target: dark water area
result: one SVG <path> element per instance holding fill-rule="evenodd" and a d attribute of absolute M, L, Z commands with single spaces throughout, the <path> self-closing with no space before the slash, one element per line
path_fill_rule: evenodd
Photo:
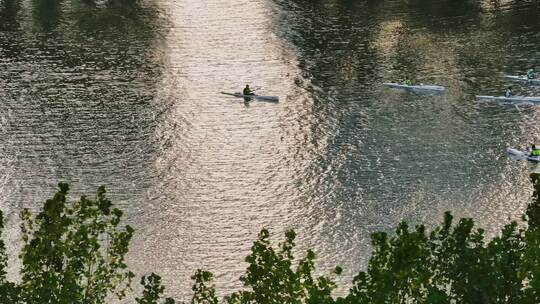
<path fill-rule="evenodd" d="M 261 227 L 270 227 L 277 241 L 287 228 L 297 229 L 299 250 L 314 248 L 323 272 L 338 264 L 346 268 L 340 282 L 345 287 L 370 258 L 370 232 L 392 230 L 401 219 L 434 225 L 441 221 L 444 211 L 450 210 L 459 217 L 473 217 L 490 233 L 495 233 L 507 220 L 520 218 L 532 192 L 527 176 L 537 167 L 508 158 L 506 147 L 524 147 L 540 139 L 538 106 L 475 101 L 475 95 L 501 95 L 510 84 L 517 95 L 540 96 L 540 88 L 507 82 L 502 75 L 522 75 L 531 64 L 540 64 L 540 3 L 533 1 L 452 1 L 448 0 L 374 1 L 217 1 L 142 1 L 138 4 L 116 3 L 112 5 L 71 0 L 0 0 L 0 206 L 12 228 L 5 233 L 15 257 L 18 213 L 24 206 L 35 209 L 55 191 L 58 180 L 71 183 L 73 196 L 94 193 L 99 185 L 107 185 L 111 199 L 126 211 L 127 221 L 138 230 L 130 252 L 130 264 L 137 273 L 161 273 L 169 294 L 186 299 L 190 294 L 190 276 L 198 267 L 214 271 L 221 296 L 234 290 L 245 267 L 243 259 Z M 382 82 L 400 82 L 407 77 L 419 83 L 446 85 L 446 94 L 423 94 L 386 88 Z M 247 82 L 259 88 L 262 95 L 280 95 L 280 103 L 246 102 L 218 93 L 239 91 Z"/>

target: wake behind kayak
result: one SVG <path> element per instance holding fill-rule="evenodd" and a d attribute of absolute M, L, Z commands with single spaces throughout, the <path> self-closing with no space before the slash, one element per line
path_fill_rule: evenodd
<path fill-rule="evenodd" d="M 535 104 L 540 104 L 540 96 L 534 96 L 530 97 L 526 96 L 498 96 L 482 95 L 478 95 L 477 94 L 476 99 L 481 100 L 494 100 L 498 101 L 515 102 L 527 102 Z"/>

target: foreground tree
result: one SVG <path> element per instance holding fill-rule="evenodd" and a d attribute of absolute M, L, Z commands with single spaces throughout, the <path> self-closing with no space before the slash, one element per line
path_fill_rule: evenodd
<path fill-rule="evenodd" d="M 333 303 L 331 293 L 337 286 L 330 276 L 313 277 L 315 253 L 309 249 L 304 258 L 300 259 L 295 267 L 293 252 L 296 234 L 291 230 L 286 233 L 286 240 L 278 246 L 278 251 L 273 249 L 269 240 L 269 232 L 264 228 L 259 235 L 259 239 L 252 247 L 252 252 L 245 260 L 249 264 L 246 274 L 240 278 L 247 290 L 233 293 L 227 302 L 234 303 Z M 341 274 L 341 268 L 336 267 L 334 274 Z"/>
<path fill-rule="evenodd" d="M 16 284 L 6 281 L 7 258 L 4 243 L 0 241 L 0 303 L 82 303 L 89 304 L 106 303 L 115 298 L 122 299 L 128 290 L 134 274 L 126 268 L 125 259 L 134 230 L 129 226 L 120 226 L 122 212 L 116 208 L 112 208 L 112 203 L 106 197 L 104 188 L 100 187 L 95 199 L 82 198 L 75 202 L 67 202 L 68 185 L 61 183 L 58 191 L 52 199 L 47 200 L 42 211 L 34 217 L 27 208 L 21 212 L 22 226 L 21 224 L 23 247 L 20 256 L 22 263 L 20 283 Z M 3 227 L 2 217 L 0 212 L 0 234 Z"/>
<path fill-rule="evenodd" d="M 521 223 L 514 221 L 505 226 L 499 235 L 490 240 L 485 237 L 484 229 L 475 228 L 473 219 L 462 219 L 455 223 L 451 214 L 445 213 L 443 223 L 429 232 L 423 224 L 411 229 L 406 222 L 400 223 L 394 233 L 379 232 L 372 235 L 373 250 L 367 270 L 359 273 L 353 280 L 353 286 L 345 297 L 335 299 L 331 295 L 336 286 L 331 277 L 312 278 L 314 269 L 314 253 L 309 251 L 304 259 L 293 263 L 294 232 L 287 232 L 286 239 L 275 251 L 268 240 L 268 231 L 263 230 L 252 248 L 252 252 L 246 259 L 248 266 L 246 274 L 240 278 L 246 288 L 226 299 L 227 303 L 352 303 L 469 303 L 474 304 L 501 303 L 540 303 L 540 175 L 531 175 L 535 189 L 533 199 Z M 217 303 L 204 296 L 196 296 L 193 303 Z M 216 294 L 207 280 L 202 283 L 206 294 Z M 338 266 L 336 273 L 342 272 Z"/>
<path fill-rule="evenodd" d="M 532 178 L 535 189 L 532 202 L 529 206 L 521 224 L 514 221 L 506 225 L 499 235 L 490 240 L 486 240 L 483 229 L 475 229 L 473 219 L 462 219 L 455 224 L 450 213 L 446 213 L 442 224 L 428 234 L 424 225 L 418 225 L 412 231 L 404 221 L 399 225 L 394 235 L 390 236 L 383 232 L 375 233 L 372 237 L 373 253 L 366 272 L 361 272 L 355 277 L 349 294 L 343 301 L 350 303 L 540 303 L 540 204 L 540 176 L 533 173 Z"/>
<path fill-rule="evenodd" d="M 102 186 L 98 191 L 95 201 L 82 196 L 79 201 L 72 203 L 66 201 L 68 184 L 59 184 L 60 190 L 53 198 L 46 201 L 43 211 L 33 218 L 28 208 L 21 212 L 24 247 L 20 256 L 23 266 L 21 270 L 22 280 L 20 287 L 19 300 L 24 303 L 104 303 L 109 296 L 123 298 L 134 274 L 126 268 L 125 259 L 134 230 L 130 226 L 118 227 L 123 213 L 119 209 L 113 208 L 111 203 L 105 196 L 105 190 Z"/>
<path fill-rule="evenodd" d="M 429 232 L 422 224 L 411 229 L 405 221 L 399 224 L 394 234 L 379 232 L 372 235 L 373 252 L 366 271 L 361 272 L 354 278 L 352 287 L 344 297 L 333 297 L 332 293 L 337 288 L 334 278 L 343 271 L 338 267 L 328 275 L 315 276 L 315 253 L 309 249 L 300 260 L 294 258 L 295 234 L 292 230 L 285 233 L 285 240 L 275 248 L 271 244 L 269 231 L 263 228 L 246 259 L 248 268 L 240 280 L 244 286 L 242 290 L 232 293 L 221 302 L 229 304 L 291 304 L 434 303 L 506 303 L 527 304 L 540 303 L 540 175 L 532 175 L 535 188 L 534 197 L 520 223 L 514 221 L 505 226 L 499 235 L 490 240 L 486 239 L 484 230 L 475 228 L 473 219 L 462 219 L 455 223 L 451 214 L 445 213 L 443 223 Z M 42 211 L 34 217 L 28 210 L 21 211 L 23 238 L 21 278 L 20 283 L 9 282 L 6 277 L 7 259 L 5 245 L 0 238 L 0 303 L 32 304 L 37 303 L 109 303 L 114 299 L 123 299 L 129 290 L 134 274 L 128 270 L 124 260 L 133 232 L 132 227 L 120 225 L 122 214 L 106 197 L 104 188 L 99 188 L 95 199 L 82 198 L 74 203 L 67 202 L 68 185 L 60 183 L 60 190 L 53 199 L 47 200 Z M 213 282 L 213 273 L 198 269 L 192 278 L 194 282 L 192 304 L 220 304 Z M 171 298 L 161 300 L 164 290 L 159 276 L 152 274 L 141 278 L 144 290 L 141 297 L 134 300 L 139 304 L 175 303 Z M 0 235 L 3 228 L 2 215 L 0 211 Z"/>

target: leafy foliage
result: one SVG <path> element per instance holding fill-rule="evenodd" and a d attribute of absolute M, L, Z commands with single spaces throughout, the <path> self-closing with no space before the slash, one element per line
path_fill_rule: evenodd
<path fill-rule="evenodd" d="M 316 279 L 313 278 L 315 254 L 310 249 L 304 258 L 299 261 L 295 270 L 293 266 L 294 257 L 292 251 L 295 245 L 294 241 L 296 234 L 291 230 L 286 233 L 286 240 L 279 245 L 278 252 L 271 247 L 268 230 L 264 229 L 259 233 L 259 240 L 255 242 L 252 248 L 252 253 L 245 259 L 249 265 L 246 274 L 240 278 L 247 290 L 235 293 L 228 299 L 227 303 L 328 303 L 333 303 L 332 292 L 337 286 L 330 276 L 322 276 Z M 335 273 L 340 273 L 341 269 L 337 268 Z"/>
<path fill-rule="evenodd" d="M 43 211 L 33 218 L 28 208 L 22 211 L 22 228 L 24 246 L 20 257 L 23 261 L 21 291 L 21 300 L 26 303 L 103 303 L 111 290 L 117 298 L 123 298 L 134 274 L 128 270 L 124 260 L 134 230 L 129 225 L 120 230 L 119 225 L 122 213 L 119 209 L 111 208 L 112 204 L 105 196 L 105 190 L 102 186 L 98 191 L 96 199 L 92 200 L 83 197 L 76 203 L 66 203 L 68 185 L 60 183 L 60 190 L 53 198 L 46 201 Z"/>
<path fill-rule="evenodd" d="M 523 217 L 527 220 L 529 227 L 540 228 L 540 174 L 531 174 L 531 179 L 534 186 L 535 184 L 532 203 L 528 205 L 525 216 Z"/>
<path fill-rule="evenodd" d="M 455 226 L 450 212 L 445 213 L 443 224 L 437 227 L 429 235 L 423 225 L 418 225 L 411 231 L 406 222 L 401 223 L 392 237 L 382 231 L 371 236 L 374 249 L 367 272 L 361 272 L 355 277 L 349 295 L 343 300 L 347 303 L 540 303 L 540 267 L 540 232 L 538 224 L 540 220 L 540 203 L 538 195 L 540 188 L 538 175 L 531 176 L 535 187 L 534 201 L 527 209 L 527 228 L 522 227 L 516 222 L 512 222 L 504 227 L 500 235 L 486 242 L 483 229 L 474 229 L 474 221 L 470 219 L 461 219 Z"/>
<path fill-rule="evenodd" d="M 245 287 L 220 301 L 213 283 L 213 273 L 198 269 L 192 277 L 194 281 L 191 304 L 279 304 L 283 303 L 300 304 L 425 303 L 506 303 L 527 304 L 540 303 L 540 175 L 532 175 L 535 189 L 533 202 L 529 205 L 521 223 L 515 222 L 508 223 L 497 236 L 487 240 L 483 230 L 474 227 L 474 220 L 465 218 L 456 222 L 448 211 L 441 224 L 430 231 L 422 224 L 412 228 L 405 222 L 400 223 L 394 233 L 379 232 L 372 235 L 373 251 L 367 269 L 356 276 L 348 293 L 340 298 L 332 294 L 336 289 L 335 277 L 343 272 L 340 266 L 327 275 L 316 276 L 315 253 L 309 249 L 300 260 L 294 257 L 296 233 L 291 230 L 286 232 L 284 241 L 273 248 L 268 230 L 262 229 L 246 260 L 248 267 L 240 280 Z M 95 199 L 81 198 L 78 202 L 67 203 L 68 186 L 60 183 L 60 191 L 44 204 L 44 210 L 34 217 L 28 209 L 21 212 L 23 249 L 20 255 L 22 263 L 20 283 L 7 281 L 7 256 L 4 242 L 0 240 L 0 303 L 30 304 L 37 303 L 107 303 L 114 298 L 121 299 L 127 295 L 134 274 L 128 270 L 125 261 L 129 243 L 134 232 L 130 226 L 120 226 L 122 212 L 114 207 L 106 197 L 104 188 L 100 188 Z M 160 300 L 165 290 L 158 274 L 142 276 L 141 283 L 144 289 L 141 298 L 135 298 L 136 304 L 175 304 L 172 298 Z M 5 226 L 0 211 L 0 234 Z"/>
<path fill-rule="evenodd" d="M 7 282 L 6 277 L 7 258 L 4 243 L 0 240 L 0 303 L 82 303 L 89 304 L 105 303 L 114 298 L 122 299 L 128 290 L 134 274 L 126 268 L 125 258 L 134 230 L 129 226 L 120 226 L 122 211 L 112 207 L 112 203 L 106 198 L 104 186 L 99 188 L 95 199 L 82 198 L 78 201 L 71 203 L 65 200 L 69 189 L 68 184 L 60 183 L 59 190 L 52 199 L 47 200 L 42 211 L 34 217 L 28 209 L 21 210 L 21 224 L 23 246 L 20 256 L 22 267 L 20 271 L 21 282 L 17 283 Z M 3 227 L 2 217 L 0 212 L 0 233 Z"/>
<path fill-rule="evenodd" d="M 141 283 L 144 287 L 143 296 L 142 298 L 136 298 L 137 304 L 157 304 L 159 301 L 161 295 L 163 294 L 164 288 L 161 284 L 161 279 L 157 274 L 152 273 L 151 275 L 147 276 L 143 276 L 141 279 Z M 167 298 L 164 303 L 167 304 L 174 304 L 175 302 L 172 298 Z"/>
<path fill-rule="evenodd" d="M 195 282 L 192 289 L 194 293 L 191 303 L 193 304 L 197 303 L 204 304 L 217 304 L 218 302 L 216 295 L 215 289 L 213 285 L 207 286 L 212 283 L 213 275 L 211 272 L 205 271 L 199 269 L 195 274 L 191 277 Z"/>

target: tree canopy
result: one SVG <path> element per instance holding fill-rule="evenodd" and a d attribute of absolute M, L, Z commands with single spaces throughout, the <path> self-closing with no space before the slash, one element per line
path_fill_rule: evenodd
<path fill-rule="evenodd" d="M 475 227 L 473 219 L 465 218 L 455 221 L 449 211 L 445 213 L 442 223 L 429 231 L 423 224 L 412 227 L 405 221 L 399 224 L 394 233 L 378 232 L 372 235 L 373 250 L 366 270 L 361 272 L 353 279 L 352 286 L 346 294 L 340 297 L 333 294 L 337 286 L 335 279 L 343 270 L 338 266 L 329 274 L 317 275 L 314 251 L 309 250 L 299 258 L 295 258 L 295 232 L 291 230 L 286 232 L 284 241 L 275 246 L 270 243 L 270 231 L 263 228 L 245 260 L 247 267 L 246 272 L 240 279 L 244 288 L 220 298 L 213 284 L 213 274 L 205 270 L 196 270 L 194 276 L 192 304 L 296 303 L 300 304 L 355 303 L 540 303 L 540 175 L 532 174 L 531 178 L 535 189 L 532 201 L 522 219 L 506 224 L 498 235 L 490 239 L 486 238 L 484 230 Z M 12 282 L 7 279 L 8 260 L 5 244 L 0 237 L 0 303 L 28 304 L 33 303 L 73 303 L 90 304 L 109 303 L 126 297 L 135 274 L 128 269 L 125 259 L 134 230 L 131 226 L 121 225 L 122 211 L 114 207 L 108 198 L 104 187 L 99 188 L 95 198 L 82 197 L 76 202 L 67 201 L 69 186 L 60 182 L 58 192 L 43 205 L 43 209 L 35 216 L 27 209 L 21 211 L 21 229 L 23 246 L 19 256 L 22 263 L 19 282 Z M 134 300 L 139 304 L 176 303 L 172 298 L 161 299 L 165 289 L 159 276 L 153 273 L 140 278 L 143 289 L 142 295 Z M 0 210 L 0 235 L 4 227 L 3 216 Z"/>

